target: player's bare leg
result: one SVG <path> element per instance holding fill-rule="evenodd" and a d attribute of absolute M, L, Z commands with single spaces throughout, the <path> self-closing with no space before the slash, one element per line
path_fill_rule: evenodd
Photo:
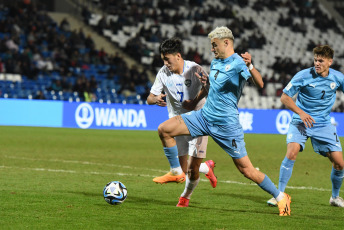
<path fill-rule="evenodd" d="M 179 162 L 178 151 L 174 137 L 182 135 L 190 135 L 189 131 L 184 122 L 181 116 L 175 116 L 166 121 L 159 125 L 158 130 L 159 136 L 164 147 L 164 151 L 167 158 L 170 164 L 171 171 L 163 176 L 154 178 L 153 180 L 154 182 L 163 184 L 164 183 L 173 182 L 182 183 L 185 179 L 185 175 Z"/>
<path fill-rule="evenodd" d="M 188 167 L 188 155 L 182 155 L 184 156 L 179 156 L 179 162 L 182 169 L 184 173 L 187 173 Z"/>
<path fill-rule="evenodd" d="M 184 135 L 190 135 L 190 133 L 181 116 L 179 115 L 174 117 L 173 117 L 159 125 L 158 130 L 159 136 L 164 147 L 172 147 L 176 145 L 176 143 L 174 137 Z"/>
<path fill-rule="evenodd" d="M 199 172 L 200 164 L 202 163 L 203 159 L 204 158 L 198 158 L 190 156 L 190 162 L 188 170 L 188 175 L 186 179 L 185 187 L 184 191 L 181 195 L 181 196 L 177 205 L 177 207 L 188 207 L 190 198 L 192 194 L 192 193 L 197 186 L 199 182 Z"/>
<path fill-rule="evenodd" d="M 293 142 L 292 142 L 287 145 L 287 152 L 285 157 L 281 164 L 280 168 L 279 181 L 278 189 L 282 192 L 285 192 L 285 189 L 292 175 L 293 167 L 296 159 L 301 148 L 299 143 Z M 277 206 L 277 202 L 275 198 L 272 198 L 267 201 L 268 206 Z"/>
<path fill-rule="evenodd" d="M 258 186 L 264 190 L 265 191 L 271 194 L 277 200 L 277 204 L 279 209 L 279 215 L 281 216 L 285 216 L 290 215 L 291 210 L 290 209 L 290 196 L 278 190 L 267 175 L 254 168 L 248 156 L 245 156 L 239 159 L 233 159 L 234 162 L 239 171 L 247 178 L 258 184 Z"/>

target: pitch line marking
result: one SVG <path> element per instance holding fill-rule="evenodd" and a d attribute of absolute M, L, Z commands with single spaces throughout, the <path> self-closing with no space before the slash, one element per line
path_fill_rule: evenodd
<path fill-rule="evenodd" d="M 99 163 L 84 161 L 69 160 L 51 159 L 43 159 L 35 158 L 19 157 L 9 156 L 5 155 L 6 158 L 13 159 L 26 160 L 35 161 L 39 160 L 40 161 L 47 161 L 52 162 L 69 163 L 77 164 L 90 165 L 97 165 L 101 166 L 118 167 L 131 169 L 146 170 L 164 173 L 168 172 L 166 170 L 152 169 L 143 168 L 128 166 L 112 164 L 104 163 Z"/>
<path fill-rule="evenodd" d="M 87 171 L 86 172 L 71 170 L 54 169 L 44 168 L 27 168 L 11 166 L 0 165 L 0 169 L 19 169 L 23 170 L 40 171 L 52 172 L 69 173 L 77 174 L 78 173 L 84 174 L 103 175 L 109 175 L 130 176 L 138 176 L 138 174 L 122 173 L 114 173 L 116 172 L 110 173 L 105 172 Z M 324 191 L 330 191 L 332 190 L 322 188 L 310 187 L 301 186 L 301 187 L 292 186 L 288 186 L 286 187 L 290 189 L 303 190 Z M 235 181 L 225 180 L 221 180 L 217 182 L 231 184 L 235 184 L 247 186 L 256 186 L 256 184 L 252 183 L 247 183 Z M 155 175 L 143 174 L 139 174 L 139 176 L 153 178 L 157 176 Z M 208 179 L 199 179 L 204 182 L 208 182 Z M 134 167 L 126 166 L 126 168 L 136 168 Z M 74 161 L 71 163 L 75 163 L 79 161 Z M 35 159 L 29 158 L 27 158 L 33 160 Z M 88 163 L 92 164 L 92 161 Z M 99 163 L 94 163 L 97 164 L 101 164 Z M 145 170 L 149 170 L 151 169 L 147 169 Z M 70 163 L 70 161 L 67 162 Z M 63 162 L 65 161 L 60 161 Z"/>

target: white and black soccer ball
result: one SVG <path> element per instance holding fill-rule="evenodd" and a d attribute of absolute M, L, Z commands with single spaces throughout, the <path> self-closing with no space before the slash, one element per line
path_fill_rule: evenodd
<path fill-rule="evenodd" d="M 122 182 L 118 181 L 111 181 L 113 182 L 109 182 L 104 188 L 103 191 L 103 195 L 106 202 L 112 205 L 117 205 L 123 203 L 127 197 L 127 189 L 125 185 Z"/>

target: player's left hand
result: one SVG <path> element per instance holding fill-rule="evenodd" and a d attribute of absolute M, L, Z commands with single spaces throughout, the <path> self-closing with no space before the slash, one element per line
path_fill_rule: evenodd
<path fill-rule="evenodd" d="M 248 67 L 252 62 L 252 59 L 251 54 L 250 54 L 247 52 L 243 53 L 245 54 L 241 54 L 241 56 L 245 62 L 245 63 Z"/>

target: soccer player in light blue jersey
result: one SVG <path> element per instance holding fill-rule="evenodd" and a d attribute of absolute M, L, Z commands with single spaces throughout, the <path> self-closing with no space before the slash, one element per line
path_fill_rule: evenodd
<path fill-rule="evenodd" d="M 208 98 L 203 108 L 197 111 L 193 111 L 171 118 L 160 125 L 158 130 L 164 149 L 166 155 L 169 159 L 173 159 L 177 162 L 178 151 L 174 137 L 184 135 L 190 135 L 194 137 L 209 135 L 226 153 L 232 157 L 234 163 L 240 172 L 246 177 L 256 183 L 264 190 L 272 195 L 278 201 L 279 211 L 281 216 L 285 216 L 290 215 L 290 199 L 289 195 L 279 191 L 272 182 L 267 175 L 257 170 L 252 164 L 247 154 L 245 146 L 243 130 L 239 122 L 238 103 L 244 86 L 247 80 L 251 81 L 259 87 L 263 87 L 264 83 L 260 74 L 253 66 L 251 62 L 251 56 L 247 53 L 243 54 L 243 58 L 234 52 L 234 37 L 231 31 L 226 27 L 218 27 L 207 35 L 211 40 L 212 51 L 215 55 L 215 59 L 211 62 L 209 77 L 205 73 L 201 76 L 197 74 L 203 85 L 201 92 L 189 104 L 194 104 L 202 98 L 205 94 L 204 92 L 208 93 Z M 190 195 L 197 185 L 199 180 L 198 171 L 198 167 L 189 166 L 190 177 L 190 181 L 189 185 L 182 194 L 177 205 L 179 207 L 188 207 L 189 203 Z M 189 103 L 185 102 L 184 106 L 188 107 Z"/>
<path fill-rule="evenodd" d="M 284 89 L 281 98 L 282 103 L 288 108 L 294 112 L 292 120 L 289 126 L 287 137 L 287 151 L 286 156 L 282 162 L 280 169 L 279 184 L 279 190 L 284 192 L 287 184 L 291 177 L 294 164 L 298 153 L 303 151 L 305 147 L 305 143 L 309 137 L 315 152 L 329 159 L 332 163 L 331 179 L 332 183 L 332 195 L 329 202 L 332 206 L 344 207 L 344 199 L 338 196 L 343 181 L 344 171 L 344 164 L 341 144 L 335 126 L 331 124 L 330 115 L 331 110 L 336 98 L 336 91 L 340 90 L 344 92 L 344 75 L 340 72 L 330 68 L 333 61 L 334 51 L 330 46 L 325 45 L 319 46 L 313 49 L 314 59 L 314 67 L 309 68 L 298 72 Z M 267 203 L 272 206 L 276 205 L 276 201 L 272 197 Z M 296 104 L 291 98 L 298 93 Z"/>

